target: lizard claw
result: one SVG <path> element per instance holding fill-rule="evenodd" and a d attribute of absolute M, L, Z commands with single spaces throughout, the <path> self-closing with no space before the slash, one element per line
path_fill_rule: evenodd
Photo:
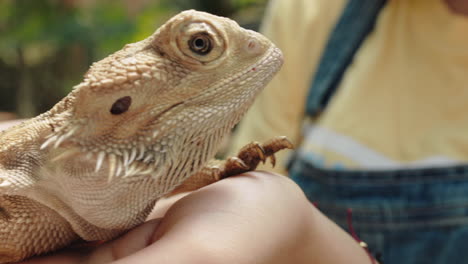
<path fill-rule="evenodd" d="M 270 158 L 270 162 L 273 168 L 275 167 L 276 163 L 276 158 L 274 154 L 273 154 L 268 158 Z"/>
<path fill-rule="evenodd" d="M 285 137 L 277 137 L 264 142 L 266 143 L 253 142 L 248 144 L 241 149 L 236 157 L 231 157 L 227 160 L 226 160 L 222 174 L 222 179 L 230 176 L 239 174 L 244 172 L 251 171 L 255 170 L 260 162 L 264 164 L 269 157 L 271 163 L 273 168 L 276 164 L 276 160 L 275 153 L 283 149 L 293 149 L 293 144 Z"/>
<path fill-rule="evenodd" d="M 238 168 L 248 170 L 249 168 L 249 166 L 245 164 L 245 162 L 239 158 L 237 157 L 230 157 L 229 159 L 228 157 L 227 164 L 231 165 L 229 166 L 234 166 Z"/>
<path fill-rule="evenodd" d="M 267 158 L 265 150 L 259 142 L 254 142 L 253 141 L 252 146 L 255 150 L 257 153 L 258 157 L 264 165 Z"/>

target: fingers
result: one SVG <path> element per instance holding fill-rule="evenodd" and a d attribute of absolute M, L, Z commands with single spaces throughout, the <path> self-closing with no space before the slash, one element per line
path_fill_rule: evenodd
<path fill-rule="evenodd" d="M 24 121 L 26 120 L 24 119 L 18 119 L 20 120 L 16 120 L 2 121 L 0 123 L 0 131 L 5 130 L 15 125 L 19 124 Z"/>
<path fill-rule="evenodd" d="M 183 197 L 189 194 L 190 193 L 182 193 L 180 194 L 176 194 L 169 197 L 164 197 L 157 201 L 156 206 L 155 206 L 150 214 L 147 219 L 148 220 L 159 218 L 163 218 L 166 213 L 173 204 Z"/>
<path fill-rule="evenodd" d="M 88 250 L 86 249 L 81 250 L 75 249 L 71 250 L 65 250 L 58 252 L 54 253 L 53 255 L 47 256 L 34 257 L 34 258 L 16 264 L 78 264 L 82 263 L 82 258 L 88 254 Z"/>
<path fill-rule="evenodd" d="M 147 247 L 152 242 L 152 238 L 160 223 L 160 219 L 153 219 L 131 230 L 131 231 L 115 240 L 101 246 L 96 249 L 83 260 L 79 264 L 110 263 L 117 260 L 122 259 L 139 251 Z"/>

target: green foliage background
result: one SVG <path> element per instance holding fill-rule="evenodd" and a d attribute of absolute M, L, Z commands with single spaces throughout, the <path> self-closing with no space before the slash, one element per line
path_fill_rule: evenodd
<path fill-rule="evenodd" d="M 90 64 L 123 47 L 125 43 L 135 42 L 145 38 L 152 33 L 171 16 L 185 9 L 195 9 L 233 18 L 246 28 L 257 29 L 268 0 L 96 0 L 0 0 L 0 112 L 14 112 L 20 117 L 31 117 L 47 110 L 68 93 L 73 85 L 79 83 Z M 6 116 L 0 114 L 0 120 Z"/>

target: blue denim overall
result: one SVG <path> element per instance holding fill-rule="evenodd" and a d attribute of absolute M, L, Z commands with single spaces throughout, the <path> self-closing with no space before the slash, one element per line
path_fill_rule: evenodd
<path fill-rule="evenodd" d="M 433 264 L 468 263 L 468 166 L 444 167 L 420 169 L 400 169 L 387 171 L 339 170 L 319 168 L 313 165 L 298 152 L 290 163 L 290 175 L 303 189 L 310 200 L 316 203 L 321 211 L 345 229 L 348 229 L 347 220 L 347 209 L 351 208 L 354 229 L 359 237 L 368 244 L 371 251 L 384 264 L 416 264 L 429 263 Z M 372 30 L 381 8 L 385 6 L 385 0 L 349 0 L 329 39 L 311 87 L 306 106 L 307 114 L 314 117 L 324 109 L 356 52 L 363 41 Z"/>

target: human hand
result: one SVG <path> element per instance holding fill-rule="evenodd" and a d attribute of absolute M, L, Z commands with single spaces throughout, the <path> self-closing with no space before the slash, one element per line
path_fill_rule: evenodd
<path fill-rule="evenodd" d="M 5 130 L 15 125 L 19 124 L 27 119 L 14 119 L 16 120 L 0 121 L 0 131 Z"/>
<path fill-rule="evenodd" d="M 70 264 L 99 263 L 131 264 L 146 263 L 254 263 L 258 264 L 295 263 L 370 263 L 366 254 L 347 234 L 323 216 L 307 201 L 299 187 L 286 177 L 264 172 L 252 172 L 244 175 L 226 179 L 205 187 L 182 198 L 173 204 L 162 219 L 154 219 L 132 230 L 118 239 L 88 250 L 70 250 L 24 262 L 29 264 L 58 263 Z"/>

